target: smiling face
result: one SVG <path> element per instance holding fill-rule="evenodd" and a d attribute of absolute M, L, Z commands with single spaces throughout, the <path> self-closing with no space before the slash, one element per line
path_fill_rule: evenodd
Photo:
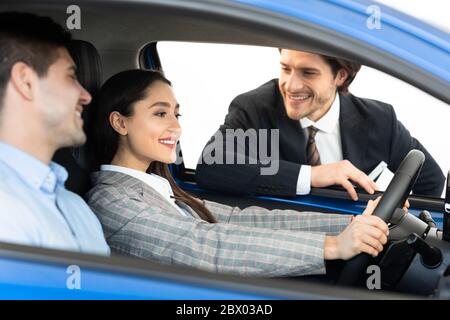
<path fill-rule="evenodd" d="M 161 81 L 155 81 L 147 90 L 145 98 L 135 103 L 133 107 L 133 112 L 131 116 L 126 117 L 117 112 L 110 113 L 110 122 L 113 128 L 121 135 L 119 145 L 119 150 L 111 163 L 133 168 L 144 172 L 152 161 L 157 161 L 168 164 L 176 161 L 176 146 L 181 134 L 181 129 L 178 121 L 179 113 L 178 115 L 179 107 L 171 87 L 167 84 Z"/>
<path fill-rule="evenodd" d="M 280 62 L 281 66 L 281 71 L 279 81 L 279 89 L 284 101 L 285 108 L 290 119 L 297 120 L 306 117 L 313 121 L 319 120 L 329 109 L 335 97 L 337 88 L 344 82 L 347 76 L 346 72 L 342 68 L 335 77 L 329 64 L 319 55 L 305 52 L 282 49 Z"/>
<path fill-rule="evenodd" d="M 83 130 L 83 121 L 81 117 L 83 106 L 90 103 L 91 97 L 89 93 L 80 85 L 75 74 L 76 67 L 67 50 L 63 48 L 58 48 L 58 58 L 49 68 L 45 77 L 40 78 L 38 84 L 38 90 L 36 91 L 39 113 L 42 123 L 48 133 L 48 142 L 57 148 L 69 146 L 75 146 L 84 144 L 87 139 Z"/>

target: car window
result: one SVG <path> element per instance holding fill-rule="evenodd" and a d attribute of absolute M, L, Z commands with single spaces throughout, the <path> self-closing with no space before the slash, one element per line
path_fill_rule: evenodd
<path fill-rule="evenodd" d="M 352 84 L 351 88 L 351 92 L 357 96 L 379 100 L 391 104 L 394 108 L 398 119 L 409 131 L 412 136 L 419 140 L 436 161 L 445 174 L 450 170 L 450 151 L 448 137 L 448 131 L 446 127 L 450 118 L 450 110 L 449 105 L 418 89 L 413 86 L 387 74 L 372 68 L 367 67 L 363 67 Z"/>
<path fill-rule="evenodd" d="M 277 48 L 249 46 L 182 42 L 159 42 L 157 48 L 162 67 L 168 79 L 172 81 L 176 95 L 181 105 L 181 125 L 183 129 L 183 135 L 180 142 L 183 153 L 184 166 L 194 170 L 204 145 L 223 122 L 230 103 L 236 95 L 251 90 L 273 78 L 279 78 L 279 53 Z M 398 118 L 410 132 L 412 136 L 418 139 L 432 155 L 445 174 L 450 168 L 450 149 L 448 143 L 446 127 L 450 118 L 450 108 L 447 104 L 420 90 L 392 76 L 364 65 L 349 89 L 356 96 L 379 100 L 393 105 Z"/>
<path fill-rule="evenodd" d="M 162 67 L 167 78 L 172 82 L 175 93 L 180 105 L 180 121 L 183 132 L 180 142 L 183 153 L 184 164 L 186 168 L 195 169 L 198 159 L 205 144 L 223 122 L 230 103 L 234 97 L 241 93 L 251 90 L 269 80 L 278 77 L 279 69 L 279 51 L 275 48 L 233 45 L 178 42 L 159 42 L 157 47 Z"/>

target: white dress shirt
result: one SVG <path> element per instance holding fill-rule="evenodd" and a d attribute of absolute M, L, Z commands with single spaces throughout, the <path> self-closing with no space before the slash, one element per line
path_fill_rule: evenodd
<path fill-rule="evenodd" d="M 320 155 L 321 164 L 327 164 L 337 162 L 343 159 L 339 122 L 340 106 L 340 100 L 338 92 L 330 108 L 326 114 L 316 122 L 313 121 L 305 117 L 305 118 L 300 119 L 300 123 L 305 133 L 305 136 L 308 137 L 308 127 L 313 126 L 318 129 L 317 133 L 315 137 L 316 146 Z M 311 187 L 311 166 L 302 164 L 297 182 L 297 194 L 309 194 Z"/>
<path fill-rule="evenodd" d="M 175 201 L 172 189 L 167 179 L 155 174 L 150 174 L 137 170 L 120 166 L 112 165 L 101 165 L 100 168 L 101 171 L 111 171 L 118 172 L 129 175 L 135 178 L 140 180 L 145 183 L 156 191 L 165 199 L 182 215 L 188 217 L 192 216 L 186 212 L 175 203 Z"/>

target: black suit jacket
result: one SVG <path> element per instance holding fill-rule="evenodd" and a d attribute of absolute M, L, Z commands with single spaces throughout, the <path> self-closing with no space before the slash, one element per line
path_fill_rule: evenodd
<path fill-rule="evenodd" d="M 288 118 L 278 86 L 278 80 L 274 79 L 251 91 L 240 95 L 232 101 L 224 123 L 219 129 L 223 136 L 223 140 L 211 138 L 204 150 L 217 150 L 223 146 L 223 163 L 226 155 L 225 144 L 227 129 L 279 129 L 279 169 L 276 175 L 260 175 L 261 167 L 269 167 L 259 161 L 255 164 L 222 164 L 206 164 L 201 158 L 196 170 L 196 179 L 199 186 L 208 189 L 245 194 L 259 194 L 281 196 L 295 196 L 300 164 L 307 164 L 306 155 L 306 138 L 299 122 Z M 419 141 L 412 137 L 407 129 L 398 121 L 391 105 L 375 100 L 358 98 L 352 95 L 340 95 L 340 126 L 343 157 L 365 173 L 370 173 L 381 161 L 385 161 L 394 173 L 405 156 L 412 149 L 419 149 L 425 154 L 426 160 L 413 190 L 414 194 L 440 196 L 443 189 L 445 178 L 436 162 Z M 245 147 L 245 157 L 249 160 L 248 141 Z M 236 152 L 236 145 L 231 152 Z"/>

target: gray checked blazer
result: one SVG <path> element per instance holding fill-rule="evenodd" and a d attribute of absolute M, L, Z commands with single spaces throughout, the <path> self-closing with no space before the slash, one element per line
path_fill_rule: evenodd
<path fill-rule="evenodd" d="M 123 173 L 108 171 L 101 171 L 91 174 L 94 186 L 87 194 L 87 201 L 100 220 L 108 243 L 114 252 L 169 264 L 188 266 L 208 271 L 253 276 L 294 276 L 326 273 L 323 255 L 324 238 L 326 234 L 334 235 L 339 233 L 349 224 L 351 216 L 345 215 L 305 212 L 289 210 L 270 210 L 254 206 L 242 209 L 204 200 L 204 204 L 215 216 L 219 223 L 211 224 L 203 220 L 189 207 L 183 203 L 177 203 L 191 213 L 192 217 L 182 216 L 171 204 L 152 188 L 140 180 Z"/>

